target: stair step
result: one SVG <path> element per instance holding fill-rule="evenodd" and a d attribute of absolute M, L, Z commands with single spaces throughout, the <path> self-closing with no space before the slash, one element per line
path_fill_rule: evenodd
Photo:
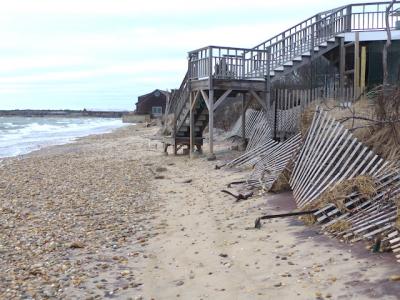
<path fill-rule="evenodd" d="M 311 56 L 311 55 L 310 51 L 308 51 L 304 53 L 303 52 L 302 56 Z"/>
<path fill-rule="evenodd" d="M 302 61 L 302 57 L 300 56 L 296 57 L 292 60 L 295 62 L 301 62 Z"/>
<path fill-rule="evenodd" d="M 327 42 L 332 43 L 336 42 L 335 38 L 331 38 L 327 40 Z"/>
<path fill-rule="evenodd" d="M 317 47 L 314 47 L 314 51 L 316 52 L 320 51 L 320 50 L 319 46 L 315 46 Z"/>
<path fill-rule="evenodd" d="M 278 67 L 273 70 L 276 72 L 278 71 L 279 72 L 283 72 L 284 71 L 284 67 L 282 66 Z"/>
<path fill-rule="evenodd" d="M 327 47 L 328 45 L 328 43 L 326 42 L 322 43 L 318 46 L 321 47 Z"/>
<path fill-rule="evenodd" d="M 186 132 L 190 131 L 190 126 L 184 125 L 182 125 L 179 131 L 180 132 Z M 201 127 L 199 126 L 195 126 L 195 131 L 200 131 L 201 129 Z"/>
<path fill-rule="evenodd" d="M 289 61 L 283 64 L 285 65 L 283 66 L 288 67 L 292 67 L 294 65 L 293 61 Z"/>

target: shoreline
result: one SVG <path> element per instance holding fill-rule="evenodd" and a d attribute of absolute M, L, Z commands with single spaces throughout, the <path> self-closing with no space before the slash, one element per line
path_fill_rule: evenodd
<path fill-rule="evenodd" d="M 296 218 L 278 219 L 265 222 L 260 230 L 253 229 L 255 218 L 265 213 L 279 213 L 294 209 L 294 203 L 290 193 L 257 195 L 249 200 L 235 203 L 232 197 L 219 192 L 227 183 L 242 178 L 244 174 L 231 170 L 215 170 L 214 165 L 222 162 L 208 162 L 204 155 L 192 160 L 185 156 L 162 156 L 162 147 L 153 138 L 159 128 L 134 125 L 117 129 L 111 133 L 87 136 L 72 143 L 47 148 L 27 154 L 22 160 L 12 158 L 0 167 L 1 231 L 0 298 L 13 299 L 34 298 L 81 299 L 278 299 L 399 299 L 400 285 L 389 277 L 400 273 L 399 267 L 392 255 L 385 253 L 371 254 L 362 243 L 348 245 L 319 233 L 318 227 L 308 227 Z M 218 160 L 225 160 L 236 153 L 226 151 L 228 143 L 220 141 L 215 144 Z"/>
<path fill-rule="evenodd" d="M 22 109 L 20 110 L 0 110 L 0 117 L 64 117 L 69 118 L 67 117 L 73 118 L 86 117 L 109 118 L 120 118 L 129 111 L 105 111 L 87 110 L 85 109 L 81 110 L 59 109 L 50 110 L 48 109 Z"/>
<path fill-rule="evenodd" d="M 27 155 L 28 155 L 37 151 L 40 151 L 50 147 L 55 147 L 77 142 L 80 139 L 89 137 L 95 135 L 99 135 L 112 133 L 116 131 L 124 128 L 130 126 L 134 126 L 137 124 L 131 124 L 123 123 L 121 120 L 121 123 L 120 127 L 116 128 L 110 128 L 103 132 L 101 132 L 95 133 L 97 132 L 88 133 L 87 135 L 72 137 L 69 138 L 65 137 L 66 140 L 61 140 L 53 144 L 52 143 L 43 145 L 38 144 L 38 149 L 31 150 L 25 153 L 13 155 L 11 156 L 3 156 L 5 157 L 0 156 L 0 162 L 1 162 L 7 159 L 20 157 L 20 159 L 22 159 Z M 87 117 L 83 117 L 81 118 L 85 118 Z"/>

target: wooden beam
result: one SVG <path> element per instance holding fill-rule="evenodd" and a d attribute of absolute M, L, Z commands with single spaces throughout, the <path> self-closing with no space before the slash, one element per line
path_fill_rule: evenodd
<path fill-rule="evenodd" d="M 232 91 L 232 89 L 229 89 L 215 102 L 214 107 L 214 111 L 216 111 L 216 110 L 229 95 Z"/>
<path fill-rule="evenodd" d="M 252 101 L 253 97 L 246 97 L 248 98 L 245 104 L 245 110 L 247 110 Z"/>
<path fill-rule="evenodd" d="M 251 90 L 250 91 L 251 95 L 253 96 L 262 107 L 266 112 L 267 110 L 267 108 L 265 103 L 261 98 L 255 91 Z"/>
<path fill-rule="evenodd" d="M 359 32 L 356 32 L 355 34 L 354 51 L 354 100 L 355 100 L 359 97 L 360 93 L 359 91 L 360 83 L 360 55 L 359 36 Z"/>
<path fill-rule="evenodd" d="M 246 143 L 245 129 L 246 119 L 246 94 L 244 93 L 242 93 L 242 133 L 241 131 L 242 138 L 242 142 L 243 150 L 245 149 Z"/>
<path fill-rule="evenodd" d="M 213 149 L 213 139 L 214 119 L 214 90 L 210 88 L 209 93 L 208 103 L 209 105 L 209 154 L 208 158 L 209 160 L 213 160 L 215 159 L 215 155 Z"/>
<path fill-rule="evenodd" d="M 210 110 L 209 103 L 209 98 L 205 92 L 204 90 L 200 90 L 200 91 L 205 102 L 208 109 L 209 110 Z"/>
<path fill-rule="evenodd" d="M 189 94 L 190 100 L 190 150 L 190 158 L 193 158 L 194 146 L 194 137 L 195 133 L 194 120 L 194 113 L 193 113 L 195 98 L 194 100 L 193 92 L 190 91 L 190 96 Z M 197 91 L 196 95 L 197 97 L 199 93 Z"/>
<path fill-rule="evenodd" d="M 194 97 L 193 103 L 191 105 L 191 109 L 193 109 L 197 102 L 198 98 L 200 94 L 199 90 L 198 92 L 197 90 L 196 93 Z"/>
<path fill-rule="evenodd" d="M 361 49 L 361 70 L 360 87 L 361 93 L 364 92 L 365 88 L 366 76 L 366 55 L 367 47 L 365 46 L 364 45 Z"/>
<path fill-rule="evenodd" d="M 340 58 L 339 71 L 340 75 L 339 80 L 339 85 L 340 95 L 339 97 L 341 101 L 343 101 L 344 95 L 344 89 L 345 63 L 345 55 L 344 38 L 340 38 L 340 49 L 339 47 L 340 54 Z"/>
<path fill-rule="evenodd" d="M 355 45 L 355 42 L 349 42 L 344 45 L 345 48 L 351 47 Z"/>

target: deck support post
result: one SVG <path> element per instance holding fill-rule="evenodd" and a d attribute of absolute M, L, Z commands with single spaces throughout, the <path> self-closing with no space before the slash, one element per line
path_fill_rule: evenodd
<path fill-rule="evenodd" d="M 362 46 L 361 49 L 361 68 L 360 72 L 361 76 L 360 81 L 360 92 L 363 93 L 365 89 L 366 77 L 366 60 L 367 50 L 366 46 Z"/>
<path fill-rule="evenodd" d="M 271 109 L 272 105 L 271 100 L 271 79 L 270 75 L 271 51 L 269 47 L 266 54 L 267 56 L 267 74 L 265 77 L 265 97 L 266 107 L 269 109 Z"/>
<path fill-rule="evenodd" d="M 339 49 L 340 53 L 339 58 L 340 59 L 339 64 L 339 76 L 339 100 L 342 102 L 344 102 L 344 90 L 345 62 L 345 54 L 344 39 L 342 36 L 340 39 L 340 44 Z"/>
<path fill-rule="evenodd" d="M 190 102 L 190 158 L 193 158 L 194 148 L 194 139 L 195 133 L 194 120 L 194 116 L 193 109 L 194 109 L 193 105 L 194 99 L 193 92 L 191 91 L 189 92 Z"/>
<path fill-rule="evenodd" d="M 352 26 L 352 6 L 350 5 L 346 8 L 345 25 L 345 31 L 347 32 L 351 32 Z"/>
<path fill-rule="evenodd" d="M 211 89 L 209 91 L 209 98 L 208 96 L 209 106 L 209 153 L 208 160 L 215 160 L 216 157 L 214 153 L 213 146 L 213 139 L 214 119 L 214 91 L 215 90 Z"/>
<path fill-rule="evenodd" d="M 355 101 L 360 95 L 360 53 L 359 36 L 359 32 L 355 32 L 354 52 L 354 90 L 353 101 Z"/>
<path fill-rule="evenodd" d="M 242 93 L 242 130 L 241 134 L 242 136 L 242 141 L 241 150 L 243 150 L 243 152 L 246 148 L 246 134 L 245 136 L 246 128 L 245 129 L 246 121 L 246 112 L 247 108 L 246 103 L 246 93 Z"/>
<path fill-rule="evenodd" d="M 177 145 L 176 141 L 177 125 L 177 118 L 176 113 L 174 113 L 173 120 L 173 135 L 172 133 L 173 139 L 173 155 L 176 155 L 177 153 Z"/>

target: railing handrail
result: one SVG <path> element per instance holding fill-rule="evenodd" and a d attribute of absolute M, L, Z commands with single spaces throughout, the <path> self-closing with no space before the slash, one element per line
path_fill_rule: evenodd
<path fill-rule="evenodd" d="M 388 1 L 387 1 L 382 2 L 361 3 L 357 3 L 341 6 L 333 9 L 318 13 L 299 23 L 280 33 L 261 43 L 253 47 L 253 48 L 257 48 L 266 44 L 273 41 L 273 40 L 286 35 L 287 32 L 290 32 L 297 27 L 298 27 L 319 16 L 326 15 L 322 18 L 326 18 L 336 13 L 339 11 L 356 6 L 366 6 L 390 4 L 392 2 Z M 276 42 L 269 44 L 271 45 L 276 43 L 280 41 L 276 41 Z"/>
<path fill-rule="evenodd" d="M 392 2 L 384 1 L 386 2 L 356 3 L 338 7 L 324 12 L 321 12 L 286 30 L 253 48 L 226 47 L 218 46 L 209 46 L 197 49 L 189 52 L 190 63 L 189 68 L 193 65 L 193 69 L 189 73 L 189 78 L 204 78 L 212 76 L 212 68 L 217 67 L 218 63 L 215 59 L 238 57 L 236 61 L 230 63 L 227 70 L 225 65 L 226 77 L 244 78 L 249 77 L 264 77 L 269 72 L 307 51 L 313 51 L 314 47 L 327 42 L 332 38 L 340 34 L 352 31 L 379 30 L 383 30 L 381 22 L 372 23 L 372 27 L 363 19 L 361 24 L 358 15 L 363 14 L 368 16 L 368 23 L 370 14 L 375 15 L 375 19 L 386 10 L 386 6 Z M 229 51 L 236 52 L 233 56 L 226 55 Z M 237 73 L 242 69 L 242 77 Z M 269 58 L 265 61 L 265 52 Z M 208 75 L 204 72 L 208 69 Z M 231 72 L 229 68 L 235 69 Z M 262 53 L 260 56 L 256 53 Z M 209 67 L 206 61 L 208 59 Z M 194 65 L 198 62 L 198 66 Z"/>
<path fill-rule="evenodd" d="M 344 6 L 343 6 L 329 10 L 322 12 L 318 13 L 299 23 L 291 27 L 263 42 L 253 47 L 255 49 L 266 44 L 270 43 L 271 44 L 267 46 L 270 46 L 274 44 L 282 40 L 280 40 L 273 42 L 272 43 L 273 40 L 283 36 L 286 38 L 286 33 L 289 32 L 291 36 L 292 35 L 291 31 L 304 24 L 306 24 L 310 21 L 317 18 L 319 16 L 326 14 L 323 18 L 325 18 L 332 15 L 341 10 L 342 10 L 348 6 L 348 5 Z M 308 27 L 315 23 L 314 21 L 311 25 L 306 25 L 306 27 Z M 305 28 L 301 28 L 302 31 Z"/>
<path fill-rule="evenodd" d="M 209 46 L 204 47 L 188 52 L 189 56 L 192 54 L 193 54 L 209 49 L 217 49 L 234 50 L 247 52 L 254 51 L 264 52 L 267 50 L 263 49 L 245 48 L 238 47 L 224 46 L 209 45 Z"/>
<path fill-rule="evenodd" d="M 291 34 L 287 36 L 285 36 L 285 38 L 274 43 L 269 45 L 268 48 L 270 48 L 280 43 L 283 43 L 283 41 L 291 39 L 289 38 L 293 36 L 294 36 L 300 32 L 303 31 L 305 31 L 310 28 L 314 27 L 319 24 L 330 18 L 335 15 L 338 11 L 336 11 L 336 12 L 321 19 L 309 25 L 308 25 L 300 30 Z M 335 34 L 338 34 L 343 32 L 335 32 Z"/>

